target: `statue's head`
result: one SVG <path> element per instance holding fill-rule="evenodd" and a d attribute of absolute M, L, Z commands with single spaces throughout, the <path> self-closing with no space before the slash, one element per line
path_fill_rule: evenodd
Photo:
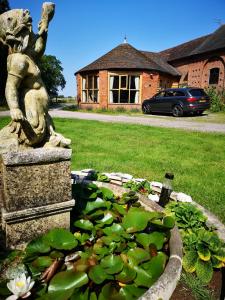
<path fill-rule="evenodd" d="M 29 42 L 29 38 L 30 34 L 32 31 L 32 18 L 31 18 L 29 10 L 17 9 L 13 9 L 0 15 L 0 39 L 1 39 L 3 43 L 7 44 L 13 51 L 17 51 L 22 52 L 27 48 Z"/>

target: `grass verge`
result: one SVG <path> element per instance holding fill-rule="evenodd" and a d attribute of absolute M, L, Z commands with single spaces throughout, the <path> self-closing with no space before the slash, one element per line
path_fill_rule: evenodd
<path fill-rule="evenodd" d="M 56 130 L 72 140 L 72 147 L 73 151 L 72 160 L 72 169 L 77 170 L 85 168 L 93 168 L 100 171 L 105 171 L 109 172 L 118 171 L 129 173 L 137 177 L 141 177 L 153 180 L 162 181 L 165 173 L 169 171 L 175 173 L 174 186 L 174 190 L 183 192 L 191 195 L 199 203 L 214 213 L 225 223 L 225 163 L 225 140 L 223 134 L 192 132 L 180 130 L 153 127 L 138 125 L 106 123 L 94 121 L 79 120 L 73 119 L 55 119 Z M 4 126 L 9 120 L 9 118 L 0 118 L 0 128 Z"/>

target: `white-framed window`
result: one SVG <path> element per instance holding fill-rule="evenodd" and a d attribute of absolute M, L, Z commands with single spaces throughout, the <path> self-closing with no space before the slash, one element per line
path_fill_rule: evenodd
<path fill-rule="evenodd" d="M 109 78 L 109 87 L 110 93 L 109 102 L 113 104 L 114 103 L 126 103 L 135 104 L 139 103 L 140 89 L 140 77 L 139 75 L 121 74 L 111 74 Z"/>
<path fill-rule="evenodd" d="M 82 77 L 82 102 L 94 103 L 98 103 L 99 101 L 99 76 L 95 75 L 86 75 Z"/>

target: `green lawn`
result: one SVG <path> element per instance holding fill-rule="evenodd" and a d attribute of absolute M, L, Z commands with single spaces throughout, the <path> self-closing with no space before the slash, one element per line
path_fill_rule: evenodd
<path fill-rule="evenodd" d="M 73 151 L 72 162 L 72 169 L 77 170 L 85 168 L 93 168 L 98 170 L 107 172 L 118 171 L 129 173 L 137 177 L 142 177 L 152 180 L 162 181 L 165 173 L 169 171 L 175 173 L 174 184 L 175 191 L 182 191 L 189 194 L 198 202 L 214 213 L 225 223 L 225 136 L 220 134 L 190 132 L 181 130 L 158 128 L 138 125 L 118 124 L 114 124 L 92 121 L 60 119 L 56 119 L 55 123 L 57 130 L 72 139 L 72 147 Z M 0 128 L 6 124 L 9 118 L 0 118 Z"/>

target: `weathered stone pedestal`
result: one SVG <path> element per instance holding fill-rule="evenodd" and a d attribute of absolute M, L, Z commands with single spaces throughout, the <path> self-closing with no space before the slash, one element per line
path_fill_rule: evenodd
<path fill-rule="evenodd" d="M 19 152 L 9 152 L 1 155 L 0 162 L 0 192 L 1 226 L 6 248 L 23 248 L 25 244 L 34 238 L 46 232 L 52 228 L 70 228 L 70 213 L 76 201 L 72 200 L 71 191 L 70 166 L 71 150 L 58 148 L 50 149 L 39 148 L 27 151 Z"/>

